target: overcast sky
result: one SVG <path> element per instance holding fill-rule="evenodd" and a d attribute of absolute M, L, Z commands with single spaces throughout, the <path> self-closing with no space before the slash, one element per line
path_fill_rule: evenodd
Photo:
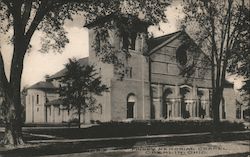
<path fill-rule="evenodd" d="M 37 31 L 34 35 L 31 41 L 32 48 L 30 52 L 26 54 L 24 61 L 24 68 L 22 78 L 22 87 L 31 85 L 39 81 L 43 81 L 46 74 L 51 75 L 64 68 L 64 64 L 68 61 L 68 58 L 76 57 L 77 58 L 87 57 L 89 48 L 88 34 L 88 30 L 85 28 L 83 28 L 83 23 L 84 19 L 77 17 L 74 21 L 70 21 L 65 24 L 65 28 L 68 33 L 68 37 L 71 42 L 67 45 L 62 54 L 50 52 L 45 54 L 40 53 L 39 51 L 41 43 L 40 42 L 40 37 L 42 33 Z M 149 31 L 153 33 L 155 37 L 158 36 L 174 32 L 178 30 L 177 25 L 178 27 L 178 19 L 185 17 L 181 11 L 181 7 L 180 3 L 174 2 L 169 8 L 168 6 L 166 13 L 168 21 L 167 23 L 160 23 L 161 30 L 159 32 L 158 28 L 154 27 L 149 28 Z M 5 69 L 8 76 L 9 72 L 12 54 L 12 46 L 8 43 L 9 39 L 5 36 L 1 36 L 0 45 L 1 43 L 1 49 L 4 59 L 5 65 Z"/>

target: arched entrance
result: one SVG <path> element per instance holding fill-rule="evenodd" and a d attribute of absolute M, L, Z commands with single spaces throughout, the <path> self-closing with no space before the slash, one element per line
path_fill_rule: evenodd
<path fill-rule="evenodd" d="M 202 119 L 204 119 L 206 114 L 206 105 L 203 103 L 201 102 L 204 101 L 204 91 L 200 90 L 197 90 L 198 104 L 198 110 L 197 108 L 198 111 L 197 116 Z"/>
<path fill-rule="evenodd" d="M 135 116 L 135 109 L 136 99 L 135 94 L 131 93 L 130 93 L 127 98 L 127 118 L 134 118 Z"/>
<path fill-rule="evenodd" d="M 192 104 L 193 100 L 191 98 L 191 88 L 187 86 L 182 87 L 180 88 L 181 102 L 181 117 L 185 119 L 190 117 L 191 116 L 190 112 L 192 112 Z"/>
<path fill-rule="evenodd" d="M 166 119 L 172 116 L 172 104 L 170 99 L 170 95 L 173 93 L 171 88 L 168 88 L 164 90 L 162 100 L 162 118 Z"/>

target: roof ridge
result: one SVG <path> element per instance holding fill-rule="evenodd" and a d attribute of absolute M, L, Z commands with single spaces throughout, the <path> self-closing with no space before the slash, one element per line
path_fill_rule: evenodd
<path fill-rule="evenodd" d="M 180 31 L 177 31 L 167 34 L 153 38 L 151 39 L 153 40 L 162 38 L 172 35 L 182 32 L 182 30 L 178 30 Z"/>
<path fill-rule="evenodd" d="M 29 87 L 27 88 L 30 89 L 55 89 L 56 87 L 50 82 L 44 81 L 40 81 L 35 83 Z"/>
<path fill-rule="evenodd" d="M 63 76 L 66 70 L 65 66 L 64 68 L 54 73 L 53 75 L 49 76 L 48 80 L 55 79 Z M 84 59 L 85 60 L 87 61 L 85 62 L 88 62 L 89 56 L 85 57 L 82 58 L 78 59 L 77 60 L 78 63 L 79 61 L 80 65 L 82 60 L 83 63 L 82 64 L 87 64 L 89 63 L 85 63 Z"/>

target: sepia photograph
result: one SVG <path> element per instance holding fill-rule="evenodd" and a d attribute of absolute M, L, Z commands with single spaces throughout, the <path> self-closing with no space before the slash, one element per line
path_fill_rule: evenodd
<path fill-rule="evenodd" d="M 86 0 L 0 0 L 0 157 L 250 157 L 250 9 L 250 2 L 242 0 Z"/>

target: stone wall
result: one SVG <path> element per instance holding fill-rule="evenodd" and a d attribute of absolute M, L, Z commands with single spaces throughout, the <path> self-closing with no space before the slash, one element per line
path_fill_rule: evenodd
<path fill-rule="evenodd" d="M 236 97 L 235 92 L 233 88 L 224 88 L 223 97 L 224 95 L 225 105 L 225 115 L 226 113 L 225 117 L 226 119 L 232 121 L 236 120 Z M 222 117 L 222 108 L 220 108 L 221 110 L 221 119 Z"/>
<path fill-rule="evenodd" d="M 45 110 L 44 105 L 46 101 L 45 94 L 45 92 L 41 90 L 32 89 L 28 89 L 27 91 L 26 102 L 26 109 L 25 107 L 26 115 L 26 123 L 33 123 L 31 122 L 37 123 L 41 123 L 45 122 Z"/>

